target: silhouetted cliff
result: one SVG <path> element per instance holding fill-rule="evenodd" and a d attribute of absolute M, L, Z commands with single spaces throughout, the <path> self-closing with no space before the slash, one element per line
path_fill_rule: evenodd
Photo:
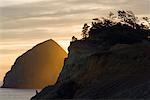
<path fill-rule="evenodd" d="M 89 37 L 87 37 L 87 33 L 88 27 L 86 23 L 84 26 L 83 35 L 83 39 L 79 40 L 75 40 L 70 43 L 69 50 L 68 58 L 66 58 L 63 68 L 56 84 L 46 87 L 39 93 L 32 98 L 32 100 L 49 99 L 107 99 L 111 99 L 115 98 L 124 99 L 146 99 L 150 98 L 150 87 L 149 89 L 150 82 L 149 77 L 150 79 L 150 42 L 148 38 L 150 33 L 150 29 L 141 28 L 141 26 L 135 27 L 131 26 L 127 24 L 115 23 L 111 23 L 107 20 L 103 22 L 98 20 L 98 23 L 94 23 L 89 32 Z"/>
<path fill-rule="evenodd" d="M 55 83 L 60 72 L 62 68 L 64 62 L 64 58 L 67 57 L 67 53 L 54 41 L 51 39 L 50 39 L 35 46 L 16 59 L 16 60 L 10 71 L 8 71 L 3 81 L 4 82 L 2 87 L 5 88 L 42 88 L 48 85 L 51 85 Z"/>
<path fill-rule="evenodd" d="M 141 43 L 133 44 L 117 44 L 113 46 L 108 50 L 104 50 L 101 48 L 95 47 L 95 44 L 91 44 L 87 42 L 81 41 L 77 41 L 73 43 L 72 42 L 69 48 L 69 56 L 65 61 L 65 63 L 62 71 L 57 82 L 58 83 L 53 86 L 49 86 L 45 88 L 38 94 L 34 97 L 33 96 L 32 100 L 47 99 L 62 99 L 67 98 L 71 99 L 73 98 L 92 99 L 103 98 L 101 99 L 108 98 L 127 98 L 125 99 L 132 98 L 150 98 L 150 87 L 149 89 L 150 82 L 149 77 L 150 79 L 150 45 L 145 44 Z"/>
<path fill-rule="evenodd" d="M 66 58 L 63 68 L 56 84 L 46 87 L 39 93 L 32 98 L 32 100 L 47 99 L 111 99 L 115 98 L 122 99 L 146 99 L 150 98 L 150 87 L 149 89 L 150 81 L 149 82 L 150 74 L 150 43 L 149 39 L 150 35 L 150 30 L 149 19 L 146 17 L 141 21 L 136 17 L 132 11 L 118 10 L 118 16 L 116 16 L 112 13 L 109 14 L 109 17 L 98 19 L 100 18 L 94 18 L 90 28 L 86 22 L 82 29 L 82 39 L 78 40 L 73 35 L 72 41 L 69 47 L 69 51 L 68 58 Z"/>

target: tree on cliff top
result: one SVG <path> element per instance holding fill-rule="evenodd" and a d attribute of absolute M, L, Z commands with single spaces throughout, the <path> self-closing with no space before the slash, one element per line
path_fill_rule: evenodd
<path fill-rule="evenodd" d="M 72 42 L 77 41 L 77 39 L 74 35 L 72 38 Z"/>
<path fill-rule="evenodd" d="M 108 27 L 111 26 L 109 27 L 116 25 L 116 24 L 120 24 L 125 25 L 123 24 L 130 26 L 135 29 L 140 29 L 138 28 L 145 29 L 147 28 L 148 29 L 150 26 L 149 27 L 145 27 L 147 26 L 145 25 L 146 24 L 141 25 L 142 24 L 144 20 L 148 23 L 150 22 L 149 18 L 147 17 L 143 17 L 143 20 L 139 20 L 132 11 L 128 11 L 120 10 L 118 12 L 117 10 L 117 15 L 115 15 L 115 14 L 111 12 L 109 13 L 109 17 L 107 18 L 108 17 L 103 17 L 99 19 L 100 18 L 96 18 L 92 20 L 95 22 L 92 22 L 92 27 L 95 26 L 99 27 L 100 28 Z M 143 25 L 145 26 L 143 28 Z"/>
<path fill-rule="evenodd" d="M 88 28 L 91 27 L 87 25 L 89 24 L 85 23 L 82 29 L 82 35 L 81 33 L 82 37 L 83 41 L 84 40 L 88 38 Z"/>
<path fill-rule="evenodd" d="M 128 11 L 121 10 L 117 11 L 117 15 L 111 12 L 109 13 L 108 17 L 94 18 L 92 23 L 91 27 L 87 25 L 87 23 L 84 24 L 82 32 L 82 39 L 85 40 L 100 40 L 101 42 L 106 41 L 110 43 L 116 43 L 116 41 L 120 43 L 130 43 L 141 42 L 144 38 L 144 40 L 148 40 L 148 38 L 150 34 L 150 30 L 149 28 L 150 26 L 147 25 L 146 22 L 148 23 L 150 22 L 148 17 L 143 17 L 143 20 L 142 20 L 135 16 L 133 12 L 132 11 Z"/>

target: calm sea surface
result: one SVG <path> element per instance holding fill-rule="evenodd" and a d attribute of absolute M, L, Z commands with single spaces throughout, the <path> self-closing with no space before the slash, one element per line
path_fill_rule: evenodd
<path fill-rule="evenodd" d="M 4 89 L 0 88 L 0 100 L 30 100 L 31 97 L 35 95 L 35 90 L 27 89 Z"/>

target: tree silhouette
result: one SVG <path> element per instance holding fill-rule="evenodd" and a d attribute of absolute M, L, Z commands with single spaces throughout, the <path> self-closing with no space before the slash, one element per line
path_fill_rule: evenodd
<path fill-rule="evenodd" d="M 126 21 L 127 17 L 126 19 L 126 12 L 124 11 L 119 10 L 118 13 L 118 19 L 121 19 L 122 22 Z"/>
<path fill-rule="evenodd" d="M 118 19 L 121 19 L 121 22 L 125 22 L 124 23 L 129 25 L 133 27 L 134 28 L 136 28 L 136 23 L 138 18 L 136 17 L 135 16 L 133 12 L 132 11 L 128 11 L 120 10 L 118 12 Z"/>
<path fill-rule="evenodd" d="M 96 27 L 94 28 L 99 28 L 103 29 L 107 27 L 110 27 L 114 25 L 119 24 L 119 23 L 123 25 L 124 24 L 125 24 L 132 27 L 132 28 L 137 29 L 143 29 L 143 28 L 147 29 L 148 27 L 139 21 L 138 17 L 136 17 L 134 13 L 132 11 L 128 11 L 120 10 L 118 11 L 117 12 L 117 17 L 115 14 L 111 12 L 108 14 L 108 18 L 106 17 L 101 17 L 101 19 L 97 18 L 94 18 L 93 21 L 95 22 L 92 22 L 92 26 Z M 143 17 L 143 18 L 149 25 L 150 28 L 150 19 L 147 17 Z"/>
<path fill-rule="evenodd" d="M 132 11 L 128 11 L 121 10 L 117 11 L 117 15 L 111 12 L 109 13 L 108 17 L 94 18 L 93 19 L 91 26 L 90 28 L 86 22 L 84 25 L 82 29 L 82 39 L 85 40 L 88 38 L 88 40 L 97 41 L 100 43 L 104 43 L 107 44 L 112 45 L 116 43 L 126 43 L 128 44 L 133 43 L 142 42 L 142 40 L 148 40 L 148 37 L 150 37 L 150 31 L 149 29 L 150 25 L 148 26 L 145 25 L 141 20 L 136 17 Z M 143 17 L 143 21 L 144 20 L 150 24 L 150 19 L 147 17 Z M 75 41 L 75 37 L 73 37 L 72 40 Z"/>
<path fill-rule="evenodd" d="M 91 27 L 87 25 L 89 24 L 85 23 L 82 29 L 82 33 L 81 36 L 82 34 L 82 39 L 85 39 L 83 40 L 87 39 L 88 35 L 88 28 Z"/>
<path fill-rule="evenodd" d="M 150 28 L 150 18 L 146 17 L 143 17 L 143 21 L 144 19 L 148 24 Z"/>
<path fill-rule="evenodd" d="M 148 22 L 149 22 L 149 18 L 147 17 L 143 17 L 144 20 Z"/>
<path fill-rule="evenodd" d="M 74 35 L 72 38 L 72 42 L 76 41 L 77 39 Z"/>

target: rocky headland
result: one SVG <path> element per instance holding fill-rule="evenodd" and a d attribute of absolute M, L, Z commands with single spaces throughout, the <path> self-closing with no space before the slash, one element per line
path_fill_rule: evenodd
<path fill-rule="evenodd" d="M 89 33 L 89 37 L 86 39 L 78 40 L 71 42 L 68 51 L 69 51 L 68 56 L 65 60 L 64 65 L 58 80 L 55 85 L 50 85 L 46 87 L 39 93 L 32 98 L 32 100 L 37 100 L 60 99 L 135 99 L 139 98 L 146 99 L 150 98 L 150 58 L 150 42 L 148 38 L 150 31 L 149 29 L 139 29 L 135 28 L 135 29 L 130 26 L 122 24 L 117 24 L 112 26 L 103 28 L 92 26 Z"/>

